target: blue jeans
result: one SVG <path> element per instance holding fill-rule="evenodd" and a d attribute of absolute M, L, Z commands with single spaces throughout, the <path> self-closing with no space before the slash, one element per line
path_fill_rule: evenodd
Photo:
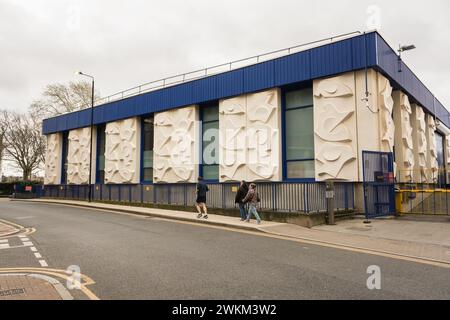
<path fill-rule="evenodd" d="M 255 206 L 251 205 L 250 204 L 248 213 L 247 217 L 247 221 L 249 221 L 251 218 L 252 214 L 253 214 L 258 222 L 261 222 L 261 219 L 259 215 Z"/>
<path fill-rule="evenodd" d="M 246 204 L 241 202 L 239 204 L 240 215 L 242 220 L 245 220 L 247 217 L 247 211 Z"/>

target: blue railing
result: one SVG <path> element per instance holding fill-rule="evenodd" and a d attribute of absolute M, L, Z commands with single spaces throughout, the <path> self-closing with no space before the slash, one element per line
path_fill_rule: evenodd
<path fill-rule="evenodd" d="M 260 209 L 264 211 L 301 213 L 318 213 L 327 211 L 327 207 L 325 195 L 325 183 L 305 183 L 269 182 L 267 183 L 258 183 L 258 190 L 261 200 Z M 103 201 L 180 206 L 194 206 L 196 184 L 162 184 L 144 185 L 138 184 L 136 185 L 93 185 L 93 201 Z M 215 184 L 208 184 L 210 191 L 208 195 L 208 207 L 222 209 L 236 209 L 235 196 L 238 184 L 229 183 L 223 184 Z M 76 200 L 88 200 L 89 185 L 46 185 L 43 190 L 42 197 L 51 198 L 58 198 Z M 354 183 L 336 183 L 336 189 L 335 208 L 339 211 L 349 211 L 354 210 Z"/>

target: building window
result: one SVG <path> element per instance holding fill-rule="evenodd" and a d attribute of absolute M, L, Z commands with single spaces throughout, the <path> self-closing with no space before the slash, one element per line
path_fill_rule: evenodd
<path fill-rule="evenodd" d="M 97 162 L 96 183 L 100 184 L 104 184 L 105 174 L 105 151 L 106 135 L 105 130 L 106 132 L 106 126 L 104 125 L 100 125 L 98 126 L 97 127 Z"/>
<path fill-rule="evenodd" d="M 314 179 L 315 173 L 314 128 L 313 105 L 313 93 L 311 88 L 306 89 L 291 91 L 285 93 L 285 113 L 284 117 L 285 121 L 285 158 L 286 162 L 285 179 Z"/>
<path fill-rule="evenodd" d="M 63 133 L 62 152 L 62 165 L 61 180 L 61 184 L 67 184 L 67 180 L 68 162 L 68 151 L 69 139 L 68 141 L 69 132 L 65 132 Z"/>
<path fill-rule="evenodd" d="M 151 117 L 143 118 L 142 123 L 142 178 L 142 182 L 153 183 L 153 160 L 154 138 L 154 119 L 152 115 Z"/>
<path fill-rule="evenodd" d="M 215 181 L 219 181 L 219 107 L 217 102 L 216 104 L 203 107 L 201 112 L 202 124 L 202 155 L 201 174 L 205 180 Z"/>

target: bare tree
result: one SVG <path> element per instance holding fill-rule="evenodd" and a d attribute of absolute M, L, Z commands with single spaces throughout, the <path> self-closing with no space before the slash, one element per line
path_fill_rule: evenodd
<path fill-rule="evenodd" d="M 42 165 L 45 154 L 46 145 L 45 138 L 41 134 L 41 123 L 28 114 L 22 114 L 6 111 L 2 111 L 0 117 L 0 124 L 4 132 L 3 137 L 4 153 L 5 159 L 13 163 L 14 165 L 22 170 L 24 180 L 29 180 L 33 172 L 35 172 Z"/>
<path fill-rule="evenodd" d="M 39 119 L 42 119 L 51 117 L 70 112 L 81 110 L 91 106 L 91 83 L 86 81 L 81 81 L 77 82 L 70 82 L 68 85 L 59 83 L 48 85 L 42 94 L 42 98 L 34 101 L 31 105 L 30 112 Z M 94 96 L 95 100 L 99 98 L 97 92 Z"/>

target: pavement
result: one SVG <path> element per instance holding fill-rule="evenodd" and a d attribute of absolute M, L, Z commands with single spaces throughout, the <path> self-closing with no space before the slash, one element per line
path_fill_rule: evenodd
<path fill-rule="evenodd" d="M 232 228 L 236 228 L 256 232 L 261 232 L 287 238 L 291 238 L 344 249 L 368 251 L 372 253 L 376 253 L 427 261 L 431 263 L 441 263 L 450 265 L 450 223 L 444 222 L 439 223 L 431 222 L 388 219 L 373 220 L 371 224 L 364 224 L 362 219 L 346 220 L 341 221 L 335 226 L 319 226 L 311 229 L 291 224 L 265 221 L 259 226 L 253 221 L 249 223 L 242 222 L 239 218 L 210 214 L 208 220 L 196 219 L 196 214 L 183 211 L 179 211 L 129 206 L 66 200 L 34 199 L 28 201 L 39 203 L 45 203 L 60 204 L 107 210 L 113 210 L 126 213 L 143 215 L 160 218 Z"/>
<path fill-rule="evenodd" d="M 259 226 L 254 223 L 244 225 L 252 230 L 211 224 L 215 222 L 223 224 L 224 220 L 215 221 L 213 216 L 206 222 L 177 220 L 142 214 L 138 215 L 104 208 L 93 208 L 36 202 L 12 201 L 0 201 L 0 220 L 15 224 L 22 232 L 1 239 L 7 241 L 7 247 L 0 250 L 0 273 L 12 277 L 18 274 L 37 274 L 51 277 L 67 288 L 73 299 L 226 299 L 262 300 L 271 299 L 347 299 L 362 300 L 399 299 L 450 299 L 450 268 L 446 264 L 354 249 L 265 232 L 260 228 L 281 228 L 289 225 L 266 223 Z M 370 274 L 368 270 L 376 265 L 380 269 L 381 290 L 370 290 L 367 285 Z M 80 273 L 80 289 L 70 290 L 66 284 L 69 278 L 67 271 L 78 268 Z M 5 288 L 6 294 L 13 288 L 16 295 L 26 286 L 19 283 Z M 305 229 L 316 234 L 322 231 Z M 239 219 L 229 218 L 239 225 Z"/>

